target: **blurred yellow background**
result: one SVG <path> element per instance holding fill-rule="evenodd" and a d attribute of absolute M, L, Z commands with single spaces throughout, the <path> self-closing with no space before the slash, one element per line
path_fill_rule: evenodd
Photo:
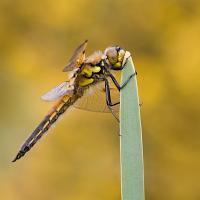
<path fill-rule="evenodd" d="M 199 54 L 200 40 L 200 3 L 196 0 L 172 0 L 166 1 L 154 0 L 149 2 L 144 0 L 125 0 L 121 1 L 101 0 L 72 1 L 60 0 L 27 1 L 23 0 L 14 1 L 8 0 L 0 0 L 0 88 L 1 94 L 0 103 L 1 107 L 0 124 L 0 191 L 1 199 L 8 200 L 56 200 L 62 200 L 66 199 L 75 200 L 120 200 L 119 146 L 118 125 L 116 121 L 111 115 L 74 110 L 67 114 L 24 158 L 14 164 L 10 162 L 16 154 L 21 144 L 27 136 L 37 125 L 52 105 L 41 101 L 39 97 L 52 87 L 65 80 L 66 74 L 61 71 L 75 48 L 85 39 L 89 40 L 87 52 L 89 54 L 96 50 L 105 48 L 110 45 L 117 44 L 132 52 L 134 61 L 137 68 L 140 98 L 143 104 L 141 109 L 144 145 L 145 181 L 146 200 L 200 200 L 200 161 L 199 157 L 200 149 L 200 138 L 199 133 L 200 127 L 199 118 L 200 108 L 199 104 L 200 98 L 199 90 L 200 82 L 200 58 Z"/>

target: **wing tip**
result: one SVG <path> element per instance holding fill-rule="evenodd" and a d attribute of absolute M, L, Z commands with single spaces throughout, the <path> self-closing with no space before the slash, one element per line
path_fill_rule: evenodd
<path fill-rule="evenodd" d="M 47 95 L 43 95 L 39 98 L 44 101 L 49 101 L 47 102 L 52 101 L 50 99 L 45 96 Z"/>
<path fill-rule="evenodd" d="M 71 67 L 72 69 L 74 64 L 75 64 L 70 58 L 70 60 L 66 66 L 65 65 L 62 71 L 64 72 L 67 72 L 72 70 Z M 82 43 L 81 44 L 76 50 L 83 49 L 83 54 L 85 51 L 85 49 L 87 45 L 88 41 L 88 39 L 84 39 L 86 40 Z"/>

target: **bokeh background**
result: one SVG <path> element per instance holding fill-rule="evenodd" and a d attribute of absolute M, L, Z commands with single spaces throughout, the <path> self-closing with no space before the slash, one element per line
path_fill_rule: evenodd
<path fill-rule="evenodd" d="M 146 199 L 151 200 L 200 200 L 200 161 L 199 157 L 200 149 L 200 138 L 199 134 L 200 126 L 199 118 L 200 108 L 199 104 L 200 100 L 199 88 L 200 84 L 200 58 L 199 54 L 200 38 L 200 4 L 198 0 L 155 0 L 151 1 L 139 0 L 94 0 L 75 0 L 71 1 L 61 0 L 26 1 L 22 0 L 15 1 L 7 0 L 0 0 L 0 105 L 0 191 L 1 199 L 10 200 L 45 200 L 62 200 L 66 199 L 75 200 L 120 200 L 119 146 L 118 125 L 113 117 L 108 114 L 93 113 L 79 110 L 74 110 L 67 114 L 45 138 L 37 145 L 21 160 L 13 164 L 11 161 L 24 140 L 40 121 L 51 106 L 51 103 L 42 102 L 39 97 L 50 88 L 65 80 L 67 74 L 60 72 L 75 48 L 85 39 L 89 40 L 87 52 L 89 54 L 96 50 L 101 49 L 113 44 L 118 44 L 132 52 L 138 75 L 140 99 L 143 104 L 141 110 L 143 130 Z"/>

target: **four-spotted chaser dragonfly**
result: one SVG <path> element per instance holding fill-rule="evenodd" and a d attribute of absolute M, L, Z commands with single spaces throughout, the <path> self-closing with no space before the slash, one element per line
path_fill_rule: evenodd
<path fill-rule="evenodd" d="M 73 55 L 63 70 L 64 72 L 68 72 L 69 80 L 62 83 L 43 95 L 41 98 L 46 101 L 52 101 L 57 100 L 56 104 L 53 107 L 43 120 L 26 140 L 20 149 L 13 161 L 14 162 L 19 159 L 27 153 L 36 143 L 49 129 L 56 121 L 69 107 L 73 106 L 77 108 L 84 109 L 92 111 L 101 112 L 111 112 L 118 121 L 119 101 L 119 92 L 128 82 L 135 74 L 132 74 L 121 86 L 118 82 L 116 78 L 113 73 L 110 72 L 113 70 L 118 71 L 123 69 L 130 55 L 131 54 L 118 46 L 109 47 L 105 49 L 104 53 L 100 51 L 95 52 L 91 56 L 87 57 L 85 56 L 85 52 L 87 45 L 87 40 L 76 49 Z M 102 97 L 103 96 L 103 101 L 102 102 Z M 113 101 L 115 98 L 115 102 Z"/>

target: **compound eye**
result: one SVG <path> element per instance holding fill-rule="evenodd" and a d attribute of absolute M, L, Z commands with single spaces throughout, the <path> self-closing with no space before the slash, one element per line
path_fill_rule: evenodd
<path fill-rule="evenodd" d="M 118 61 L 121 62 L 122 62 L 124 58 L 125 52 L 123 49 L 120 49 L 119 53 L 118 51 Z"/>
<path fill-rule="evenodd" d="M 109 62 L 111 65 L 115 64 L 118 60 L 118 53 L 115 47 L 110 47 L 106 49 L 105 53 Z"/>

